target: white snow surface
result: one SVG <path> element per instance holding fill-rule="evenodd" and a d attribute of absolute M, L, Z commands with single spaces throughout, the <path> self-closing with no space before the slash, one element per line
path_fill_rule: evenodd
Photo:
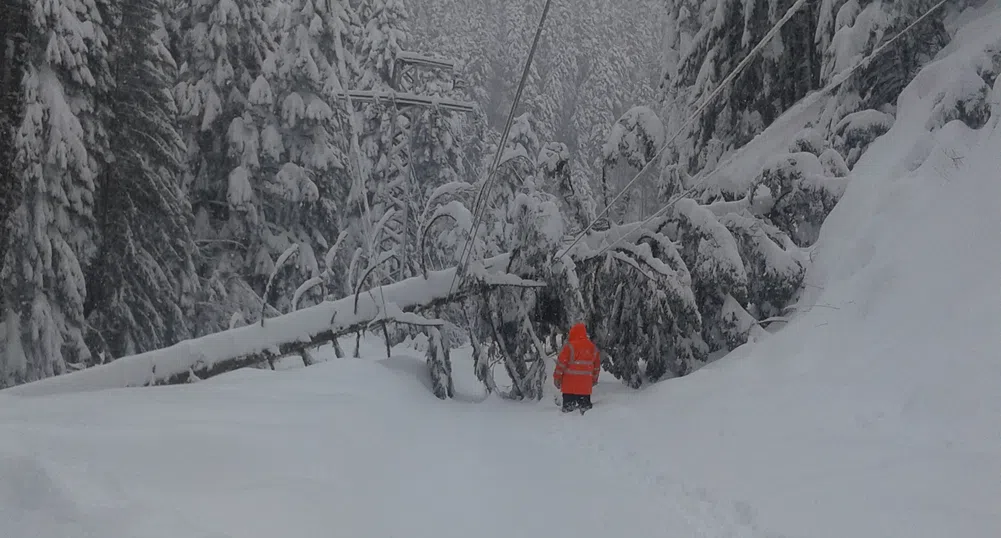
<path fill-rule="evenodd" d="M 457 397 L 449 402 L 433 398 L 422 351 L 400 346 L 388 360 L 378 340 L 367 341 L 363 359 L 332 359 L 313 367 L 279 371 L 243 370 L 192 385 L 69 392 L 0 391 L 0 536 L 13 538 L 440 537 L 548 536 L 593 537 L 903 538 L 996 537 L 1001 527 L 1001 220 L 996 206 L 1001 197 L 1001 81 L 993 87 L 993 119 L 977 132 L 955 121 L 932 133 L 926 128 L 935 104 L 1001 29 L 1001 8 L 970 22 L 984 31 L 961 33 L 945 57 L 926 68 L 900 97 L 897 122 L 861 157 L 844 195 L 820 232 L 799 313 L 785 328 L 688 376 L 632 392 L 605 373 L 595 391 L 596 407 L 584 416 L 559 414 L 550 395 L 540 403 L 506 402 L 483 394 L 473 376 L 468 349 L 453 352 Z"/>

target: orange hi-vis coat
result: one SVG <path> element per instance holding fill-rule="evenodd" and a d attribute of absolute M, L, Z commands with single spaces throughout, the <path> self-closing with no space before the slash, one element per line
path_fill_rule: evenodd
<path fill-rule="evenodd" d="M 558 362 L 553 374 L 554 385 L 561 390 L 563 394 L 588 395 L 592 394 L 592 387 L 597 383 L 600 370 L 600 360 L 599 353 L 595 345 L 588 339 L 585 326 L 581 324 L 576 324 L 570 330 L 567 344 L 563 348 L 558 358 Z"/>

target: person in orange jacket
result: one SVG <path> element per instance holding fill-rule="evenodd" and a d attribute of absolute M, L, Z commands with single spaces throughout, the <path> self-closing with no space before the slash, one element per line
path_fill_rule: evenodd
<path fill-rule="evenodd" d="M 601 366 L 599 352 L 596 346 L 589 340 L 585 325 L 577 322 L 570 330 L 567 342 L 561 350 L 553 376 L 554 385 L 562 391 L 562 412 L 568 412 L 578 409 L 583 414 L 592 407 L 591 396 L 593 386 L 597 383 Z"/>

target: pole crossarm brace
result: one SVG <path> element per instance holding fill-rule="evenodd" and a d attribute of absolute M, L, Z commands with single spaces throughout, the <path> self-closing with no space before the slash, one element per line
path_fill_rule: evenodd
<path fill-rule="evenodd" d="M 410 65 L 456 71 L 456 62 L 452 60 L 435 58 L 417 53 L 406 51 L 402 51 L 397 54 L 396 61 L 403 65 Z"/>
<path fill-rule="evenodd" d="M 336 98 L 343 100 L 347 100 L 349 96 L 352 101 L 367 103 L 388 102 L 395 103 L 397 108 L 403 108 L 415 106 L 420 107 L 436 108 L 464 113 L 471 113 L 475 111 L 473 103 L 458 101 L 446 98 L 430 97 L 409 93 L 400 93 L 389 91 L 361 90 L 337 91 Z"/>

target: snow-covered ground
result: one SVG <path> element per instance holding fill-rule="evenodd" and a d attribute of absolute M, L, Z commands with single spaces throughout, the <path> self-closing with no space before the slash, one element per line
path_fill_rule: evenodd
<path fill-rule="evenodd" d="M 990 95 L 994 118 L 978 132 L 956 122 L 928 131 L 936 105 L 955 96 L 992 41 L 1001 45 L 1001 8 L 973 16 L 943 60 L 926 68 L 900 99 L 899 119 L 859 162 L 843 200 L 823 226 L 800 315 L 775 335 L 742 349 L 690 376 L 632 392 L 606 375 L 596 389 L 596 408 L 585 416 L 561 416 L 550 396 L 540 403 L 514 403 L 484 397 L 461 350 L 454 355 L 459 398 L 444 402 L 433 398 L 421 355 L 403 350 L 384 360 L 378 341 L 367 342 L 366 359 L 332 360 L 310 368 L 278 371 L 245 370 L 181 387 L 120 389 L 30 397 L 0 393 L 0 536 L 7 538 L 98 537 L 102 538 L 417 537 L 567 536 L 888 538 L 997 537 L 1001 531 L 1001 166 L 1001 82 L 995 82 Z"/>

